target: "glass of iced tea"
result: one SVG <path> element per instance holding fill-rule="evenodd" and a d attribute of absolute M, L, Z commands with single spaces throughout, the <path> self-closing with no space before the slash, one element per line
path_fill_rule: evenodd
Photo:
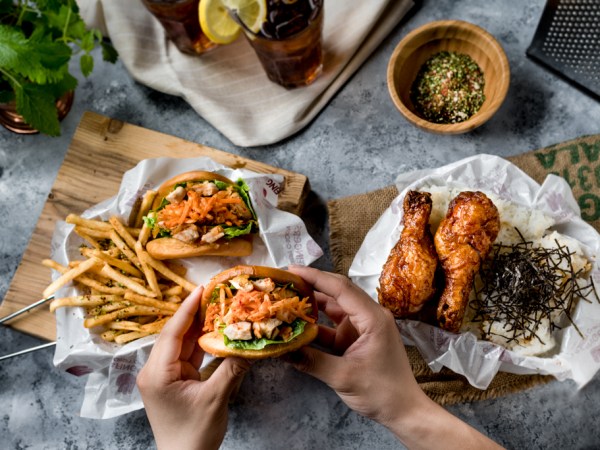
<path fill-rule="evenodd" d="M 322 43 L 323 13 L 323 0 L 267 0 L 267 17 L 259 32 L 253 33 L 243 26 L 244 33 L 257 55 L 269 79 L 287 88 L 293 88 L 308 85 L 314 81 L 322 71 L 323 64 Z"/>
<path fill-rule="evenodd" d="M 201 30 L 198 18 L 198 8 L 200 0 L 143 0 L 143 4 L 160 22 L 164 28 L 168 37 L 177 47 L 181 52 L 194 55 L 201 54 L 217 46 L 207 38 Z"/>

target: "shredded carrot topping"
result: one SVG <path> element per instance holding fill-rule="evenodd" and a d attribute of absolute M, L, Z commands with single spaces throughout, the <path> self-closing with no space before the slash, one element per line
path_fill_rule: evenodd
<path fill-rule="evenodd" d="M 167 204 L 164 208 L 159 211 L 157 217 L 162 226 L 170 230 L 174 230 L 186 224 L 209 224 L 214 225 L 223 224 L 239 226 L 244 225 L 244 219 L 239 215 L 242 210 L 247 216 L 249 212 L 242 199 L 238 194 L 231 190 L 222 190 L 211 196 L 203 196 L 192 190 L 188 190 L 186 194 L 186 198 L 178 203 Z M 239 204 L 245 207 L 240 211 Z"/>
<path fill-rule="evenodd" d="M 238 290 L 233 294 L 229 286 L 222 284 L 217 286 L 219 294 L 218 300 L 208 305 L 203 332 L 215 331 L 215 324 L 223 324 L 228 325 L 239 322 L 259 322 L 274 318 L 286 323 L 292 323 L 297 317 L 311 323 L 315 323 L 315 318 L 310 315 L 312 307 L 308 297 L 300 298 L 297 294 L 289 289 L 277 288 L 269 293 L 254 289 L 250 291 Z"/>

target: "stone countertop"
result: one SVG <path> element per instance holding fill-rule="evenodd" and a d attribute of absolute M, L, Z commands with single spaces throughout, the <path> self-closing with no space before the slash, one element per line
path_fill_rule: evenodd
<path fill-rule="evenodd" d="M 89 78 L 80 80 L 73 109 L 62 124 L 62 137 L 20 136 L 0 129 L 0 216 L 4 218 L 0 244 L 0 298 L 4 298 L 81 116 L 87 110 L 309 175 L 312 191 L 304 216 L 311 234 L 327 252 L 314 266 L 328 270 L 333 268 L 328 249 L 327 200 L 380 188 L 392 184 L 397 174 L 416 169 L 433 168 L 482 152 L 506 157 L 585 135 L 600 133 L 600 103 L 531 61 L 525 54 L 539 21 L 545 2 L 512 0 L 490 3 L 480 0 L 442 1 L 425 0 L 419 11 L 397 27 L 308 127 L 282 142 L 265 147 L 243 148 L 234 146 L 194 112 L 183 100 L 163 94 L 136 83 L 121 64 L 102 64 L 96 52 L 96 68 Z M 511 84 L 506 101 L 490 122 L 469 134 L 453 136 L 427 134 L 409 125 L 395 109 L 386 89 L 386 65 L 395 45 L 410 31 L 427 22 L 443 19 L 462 19 L 482 26 L 497 38 L 506 51 L 511 67 Z M 231 408 L 230 427 L 223 444 L 224 449 L 402 448 L 386 429 L 350 411 L 328 387 L 276 360 L 254 364 Z M 51 348 L 0 362 L 0 447 L 4 449 L 146 448 L 154 446 L 150 428 L 143 410 L 108 420 L 91 420 L 78 417 L 86 381 L 53 368 Z M 596 417 L 600 396 L 600 374 L 579 391 L 573 383 L 556 381 L 520 393 L 482 402 L 458 404 L 447 409 L 508 448 L 594 448 L 600 441 Z M 42 341 L 0 325 L 0 355 L 42 343 Z"/>

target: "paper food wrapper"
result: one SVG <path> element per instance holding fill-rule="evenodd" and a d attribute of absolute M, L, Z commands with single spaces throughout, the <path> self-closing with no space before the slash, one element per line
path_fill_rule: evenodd
<path fill-rule="evenodd" d="M 322 256 L 322 250 L 309 235 L 303 222 L 298 216 L 276 209 L 279 187 L 284 180 L 281 175 L 255 173 L 244 169 L 231 169 L 219 164 L 208 158 L 191 158 L 187 159 L 160 158 L 141 161 L 135 168 L 124 174 L 118 194 L 84 212 L 82 216 L 86 218 L 100 218 L 107 221 L 114 214 L 126 221 L 135 202 L 147 189 L 156 189 L 164 181 L 178 174 L 192 170 L 205 170 L 219 173 L 234 181 L 242 177 L 250 188 L 250 197 L 259 222 L 259 236 L 253 237 L 253 254 L 247 257 L 213 257 L 191 258 L 178 261 L 187 267 L 187 279 L 196 284 L 206 284 L 213 275 L 238 264 L 262 265 L 273 267 L 285 267 L 291 264 L 308 265 Z M 57 342 L 54 363 L 58 368 L 79 376 L 89 374 L 86 386 L 81 415 L 90 418 L 110 418 L 144 407 L 135 383 L 137 374 L 146 362 L 157 335 L 150 336 L 122 345 L 105 342 L 98 335 L 83 327 L 84 312 L 82 308 L 61 308 L 56 311 L 57 329 Z M 69 260 L 82 259 L 77 249 L 83 241 L 72 231 L 73 226 L 59 221 L 53 237 L 51 257 L 65 266 Z M 73 285 L 67 285 L 57 293 L 57 297 L 81 294 Z M 202 368 L 215 358 L 206 356 Z"/>
<path fill-rule="evenodd" d="M 399 194 L 367 234 L 349 269 L 349 277 L 365 290 L 376 301 L 380 273 L 389 253 L 400 236 L 404 197 L 407 191 L 433 186 L 487 191 L 522 206 L 540 210 L 557 221 L 552 229 L 581 241 L 585 256 L 594 264 L 591 275 L 596 286 L 600 286 L 597 257 L 600 249 L 600 236 L 593 227 L 580 219 L 580 211 L 569 186 L 563 178 L 549 175 L 541 186 L 513 164 L 499 157 L 488 155 L 478 155 L 434 170 L 425 170 L 399 175 L 396 181 Z M 406 344 L 415 346 L 433 371 L 438 373 L 443 366 L 465 376 L 473 387 L 486 389 L 498 371 L 520 374 L 538 374 L 551 375 L 560 380 L 573 379 L 580 388 L 590 381 L 600 367 L 600 304 L 592 292 L 588 302 L 580 300 L 571 316 L 583 336 L 571 324 L 555 332 L 558 348 L 545 357 L 525 357 L 495 344 L 477 339 L 473 333 L 455 334 L 415 320 L 398 320 L 397 323 Z"/>

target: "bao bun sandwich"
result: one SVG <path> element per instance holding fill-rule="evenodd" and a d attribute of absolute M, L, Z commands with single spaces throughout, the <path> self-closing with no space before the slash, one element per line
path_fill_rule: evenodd
<path fill-rule="evenodd" d="M 202 321 L 204 334 L 199 338 L 199 345 L 207 352 L 218 357 L 236 356 L 248 359 L 261 359 L 277 357 L 305 346 L 315 339 L 318 333 L 317 317 L 318 311 L 312 287 L 298 276 L 287 271 L 268 267 L 240 265 L 227 270 L 213 277 L 204 290 L 202 298 Z"/>
<path fill-rule="evenodd" d="M 152 240 L 147 243 L 147 251 L 156 259 L 170 259 L 209 255 L 222 256 L 249 256 L 252 252 L 252 235 L 258 228 L 256 217 L 251 205 L 248 186 L 241 180 L 235 183 L 229 179 L 216 173 L 201 171 L 191 171 L 177 176 L 163 183 L 159 188 L 152 209 L 145 218 L 145 222 L 152 229 Z"/>

